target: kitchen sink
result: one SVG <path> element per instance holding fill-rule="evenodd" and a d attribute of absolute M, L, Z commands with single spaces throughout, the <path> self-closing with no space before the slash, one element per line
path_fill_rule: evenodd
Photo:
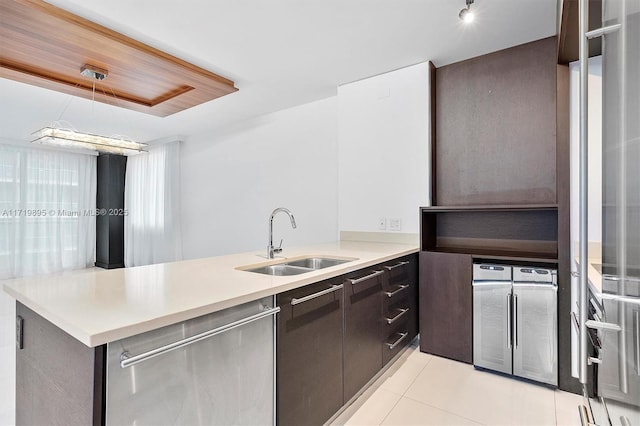
<path fill-rule="evenodd" d="M 266 265 L 258 265 L 236 268 L 240 270 L 274 276 L 287 276 L 296 275 L 330 267 L 357 260 L 356 258 L 347 258 L 339 259 L 335 258 L 314 256 L 315 257 L 307 257 L 287 259 L 279 263 Z"/>
<path fill-rule="evenodd" d="M 284 276 L 297 275 L 303 273 L 312 271 L 312 269 L 294 266 L 291 266 L 287 264 L 277 264 L 275 265 L 271 265 L 254 268 L 250 269 L 246 269 L 246 271 L 276 276 Z"/>
<path fill-rule="evenodd" d="M 312 257 L 310 258 L 305 258 L 293 261 L 288 261 L 286 264 L 291 266 L 302 267 L 316 270 L 334 266 L 349 262 L 351 260 L 338 259 L 330 258 Z"/>

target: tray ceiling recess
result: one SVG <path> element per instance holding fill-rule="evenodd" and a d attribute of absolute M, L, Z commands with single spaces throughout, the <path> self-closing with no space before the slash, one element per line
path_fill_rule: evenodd
<path fill-rule="evenodd" d="M 232 81 L 69 12 L 39 0 L 1 0 L 0 5 L 0 77 L 6 78 L 158 116 L 164 117 L 236 91 Z"/>

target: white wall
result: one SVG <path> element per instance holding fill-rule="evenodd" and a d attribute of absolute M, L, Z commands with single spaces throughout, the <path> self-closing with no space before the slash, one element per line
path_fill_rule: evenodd
<path fill-rule="evenodd" d="M 299 245 L 337 240 L 337 226 L 337 99 L 333 97 L 263 116 L 237 124 L 229 128 L 187 138 L 181 150 L 183 245 L 184 259 L 256 250 L 266 251 L 268 240 L 268 218 L 274 208 L 288 207 L 295 216 L 298 227 L 292 230 L 286 215 L 279 214 L 274 222 L 274 242 L 284 238 L 283 248 Z"/>
<path fill-rule="evenodd" d="M 430 204 L 429 109 L 429 71 L 427 63 L 422 63 L 338 87 L 339 191 L 339 230 L 344 231 L 379 232 L 378 220 L 387 217 L 387 231 L 392 218 L 401 219 L 401 233 L 419 233 L 419 207 Z"/>

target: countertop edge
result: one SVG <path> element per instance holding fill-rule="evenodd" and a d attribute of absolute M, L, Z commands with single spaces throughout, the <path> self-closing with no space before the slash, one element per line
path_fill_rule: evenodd
<path fill-rule="evenodd" d="M 3 283 L 3 290 L 14 299 L 44 318 L 88 347 L 95 347 L 135 335 L 218 311 L 241 304 L 287 291 L 320 281 L 349 273 L 397 258 L 417 253 L 420 249 L 416 246 L 392 244 L 395 246 L 406 246 L 378 256 L 373 256 L 366 260 L 359 260 L 325 269 L 282 279 L 283 283 L 271 286 L 254 291 L 248 291 L 237 296 L 221 300 L 214 303 L 207 303 L 180 311 L 150 318 L 120 327 L 91 333 L 55 313 L 55 311 L 28 297 L 7 283 Z M 223 258 L 227 256 L 218 256 L 210 259 Z"/>

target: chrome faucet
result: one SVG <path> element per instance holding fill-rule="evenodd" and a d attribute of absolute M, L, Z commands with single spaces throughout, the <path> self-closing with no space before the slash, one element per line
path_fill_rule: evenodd
<path fill-rule="evenodd" d="M 274 218 L 277 213 L 282 212 L 286 213 L 289 217 L 291 222 L 292 228 L 296 229 L 296 223 L 293 215 L 288 209 L 284 208 L 277 208 L 270 214 L 269 225 L 269 244 L 267 250 L 267 258 L 273 259 L 275 254 L 278 254 L 282 252 L 282 239 L 278 247 L 273 247 L 273 222 Z"/>

